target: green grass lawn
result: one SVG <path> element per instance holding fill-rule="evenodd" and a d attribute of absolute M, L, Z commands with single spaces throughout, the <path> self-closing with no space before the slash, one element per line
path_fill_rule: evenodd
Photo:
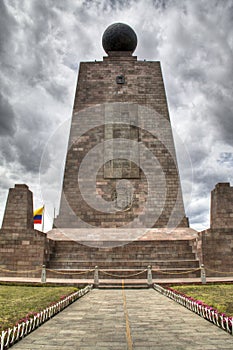
<path fill-rule="evenodd" d="M 212 285 L 194 285 L 176 286 L 171 286 L 172 289 L 176 290 L 196 299 L 202 301 L 208 305 L 213 307 L 217 309 L 221 313 L 225 313 L 229 316 L 233 316 L 233 284 L 216 284 Z"/>
<path fill-rule="evenodd" d="M 0 331 L 8 327 L 12 327 L 18 321 L 26 316 L 30 312 L 37 312 L 42 310 L 47 307 L 51 303 L 60 300 L 61 296 L 67 295 L 77 290 L 77 288 L 73 287 L 47 287 L 43 286 L 39 287 L 31 286 L 22 286 L 0 285 Z"/>

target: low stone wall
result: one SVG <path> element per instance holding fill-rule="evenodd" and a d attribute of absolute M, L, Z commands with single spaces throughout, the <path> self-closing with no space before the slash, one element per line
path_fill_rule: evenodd
<path fill-rule="evenodd" d="M 206 269 L 206 274 L 208 277 L 233 276 L 233 229 L 224 229 L 220 228 L 218 229 L 211 229 L 205 230 L 199 233 L 202 243 L 202 251 L 203 263 Z"/>
<path fill-rule="evenodd" d="M 41 274 L 41 269 L 43 264 L 46 264 L 49 259 L 50 251 L 49 241 L 47 238 L 46 234 L 36 230 L 6 230 L 2 229 L 0 232 L 0 272 L 1 276 L 33 277 L 39 277 Z"/>

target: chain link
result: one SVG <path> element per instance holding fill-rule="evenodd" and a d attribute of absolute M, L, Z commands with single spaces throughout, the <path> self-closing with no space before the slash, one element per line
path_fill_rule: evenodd
<path fill-rule="evenodd" d="M 196 268 L 198 269 L 187 270 L 189 271 L 175 272 L 167 272 L 160 270 L 154 270 L 152 269 L 153 272 L 157 272 L 162 274 L 173 275 L 185 274 L 193 272 L 200 270 L 202 269 L 200 268 Z"/>
<path fill-rule="evenodd" d="M 55 270 L 49 269 L 46 268 L 46 272 L 48 271 L 58 274 L 65 275 L 69 274 L 76 275 L 80 275 L 89 273 L 95 271 L 94 269 L 86 270 L 88 271 L 76 272 L 69 272 L 71 271 L 65 272 Z"/>
<path fill-rule="evenodd" d="M 137 276 L 145 272 L 146 271 L 148 270 L 146 269 L 144 270 L 134 274 L 126 275 L 119 275 L 108 273 L 104 270 L 98 270 L 101 272 L 106 275 L 113 277 L 124 278 Z"/>
<path fill-rule="evenodd" d="M 180 272 L 169 272 L 158 269 L 153 269 L 151 270 L 152 272 L 164 274 L 169 275 L 179 275 L 191 273 L 196 271 L 201 270 L 200 266 L 199 268 L 189 270 Z M 55 270 L 46 268 L 46 271 L 49 271 L 56 274 L 66 275 L 68 274 L 77 275 L 81 275 L 90 273 L 95 271 L 95 269 L 90 269 L 86 271 L 78 272 L 73 272 L 69 271 L 65 272 Z M 119 275 L 107 272 L 105 271 L 107 270 L 101 270 L 100 268 L 99 272 L 101 272 L 106 275 L 113 277 L 122 278 L 133 277 L 142 274 L 148 270 L 146 269 L 145 269 L 136 273 L 128 275 Z M 32 270 L 23 270 L 19 271 L 15 270 L 11 270 L 5 269 L 0 267 L 0 271 L 11 273 L 21 274 L 22 273 L 28 273 L 37 272 L 42 270 L 42 267 Z M 222 274 L 233 275 L 233 271 L 231 272 L 217 271 L 209 268 L 205 266 L 205 270 L 219 274 Z"/>
<path fill-rule="evenodd" d="M 223 274 L 228 274 L 233 276 L 233 271 L 231 272 L 226 272 L 220 271 L 222 272 L 218 271 L 215 270 L 211 269 L 210 269 L 206 267 L 205 268 L 204 266 L 205 270 L 216 273 Z"/>
<path fill-rule="evenodd" d="M 24 273 L 34 272 L 41 271 L 42 269 L 42 267 L 32 270 L 28 270 L 22 271 L 24 270 L 19 271 L 15 270 L 11 270 L 0 268 L 0 271 L 12 273 L 17 273 L 15 274 L 19 273 L 17 274 Z"/>

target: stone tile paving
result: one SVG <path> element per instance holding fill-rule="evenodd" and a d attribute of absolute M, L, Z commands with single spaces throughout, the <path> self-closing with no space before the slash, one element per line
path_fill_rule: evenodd
<path fill-rule="evenodd" d="M 175 302 L 161 295 L 152 289 L 147 290 L 93 290 L 18 343 L 13 346 L 13 350 L 35 350 L 40 349 L 53 350 L 57 349 L 62 350 L 73 349 L 71 350 L 94 349 L 103 350 L 107 349 L 120 350 L 128 349 L 126 334 L 126 320 L 124 307 L 123 292 L 126 297 L 126 306 L 129 320 L 130 334 L 132 341 L 132 349 L 139 350 L 157 349 L 166 350 L 194 350 L 198 349 L 213 350 L 222 350 L 233 349 L 233 337 Z"/>

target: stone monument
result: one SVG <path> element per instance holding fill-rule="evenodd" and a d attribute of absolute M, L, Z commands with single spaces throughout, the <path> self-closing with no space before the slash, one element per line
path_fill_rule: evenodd
<path fill-rule="evenodd" d="M 50 249 L 47 235 L 34 229 L 33 218 L 33 204 L 32 193 L 25 184 L 17 184 L 15 187 L 10 189 L 9 192 L 3 220 L 2 227 L 0 231 L 0 274 L 2 275 L 22 277 L 23 276 L 31 276 L 35 277 L 40 276 L 42 265 L 47 263 Z"/>
<path fill-rule="evenodd" d="M 60 228 L 110 228 L 119 227 L 123 228 L 156 227 L 188 227 L 188 221 L 185 215 L 177 163 L 160 62 L 148 61 L 139 61 L 133 54 L 137 44 L 137 37 L 135 33 L 127 24 L 115 23 L 106 29 L 103 35 L 103 47 L 107 54 L 101 62 L 81 62 L 79 72 L 74 104 L 69 143 L 68 147 L 59 216 L 55 221 L 54 226 Z"/>
<path fill-rule="evenodd" d="M 102 61 L 81 62 L 76 90 L 64 176 L 59 215 L 54 222 L 54 228 L 48 232 L 48 237 L 56 243 L 49 265 L 50 268 L 62 269 L 70 272 L 97 266 L 115 271 L 123 269 L 126 274 L 132 270 L 144 268 L 150 265 L 163 269 L 181 271 L 200 266 L 195 252 L 197 233 L 190 228 L 185 214 L 179 175 L 173 138 L 160 62 L 138 60 L 133 54 L 137 44 L 137 35 L 127 24 L 116 23 L 106 28 L 102 39 L 103 47 L 107 54 Z"/>
<path fill-rule="evenodd" d="M 103 47 L 107 54 L 102 61 L 81 62 L 76 91 L 62 189 L 59 215 L 54 221 L 54 227 L 46 234 L 33 229 L 33 217 L 32 194 L 26 185 L 17 185 L 10 189 L 0 236 L 0 274 L 4 275 L 39 276 L 42 265 L 46 264 L 52 277 L 57 277 L 59 273 L 71 278 L 80 277 L 87 278 L 88 271 L 98 265 L 102 272 L 101 278 L 109 278 L 109 274 L 128 276 L 134 272 L 144 270 L 142 274 L 136 274 L 137 278 L 145 278 L 148 264 L 156 271 L 156 277 L 186 277 L 200 276 L 199 266 L 202 262 L 210 268 L 207 272 L 207 276 L 214 275 L 216 270 L 233 272 L 232 256 L 233 242 L 233 191 L 229 184 L 218 184 L 212 194 L 210 229 L 199 233 L 189 227 L 188 220 L 185 214 L 177 162 L 160 62 L 152 61 L 139 61 L 133 53 L 137 45 L 137 35 L 127 24 L 115 23 L 107 28 L 102 39 Z M 108 269 L 108 275 L 104 274 L 104 269 Z"/>

